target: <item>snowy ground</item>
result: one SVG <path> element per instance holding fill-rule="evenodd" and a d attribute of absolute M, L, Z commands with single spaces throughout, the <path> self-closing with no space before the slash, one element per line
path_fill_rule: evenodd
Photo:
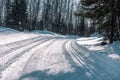
<path fill-rule="evenodd" d="M 76 39 L 75 37 L 71 36 L 64 36 L 58 35 L 54 33 L 46 31 L 41 31 L 25 32 L 21 32 L 6 28 L 0 28 L 0 80 L 120 80 L 120 42 L 116 42 L 110 45 L 102 46 L 100 46 L 100 45 L 102 38 L 100 37 L 78 38 Z"/>

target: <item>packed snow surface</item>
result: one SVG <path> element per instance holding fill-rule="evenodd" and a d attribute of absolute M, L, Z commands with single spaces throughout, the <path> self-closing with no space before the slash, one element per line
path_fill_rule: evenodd
<path fill-rule="evenodd" d="M 116 42 L 112 44 L 104 46 L 100 45 L 103 39 L 102 37 L 98 37 L 94 36 L 88 38 L 81 37 L 83 38 L 79 38 L 71 36 L 65 36 L 59 35 L 55 33 L 47 31 L 38 31 L 40 30 L 30 32 L 24 31 L 26 32 L 21 32 L 11 29 L 2 27 L 1 29 L 0 27 L 0 80 L 120 80 L 120 42 Z"/>

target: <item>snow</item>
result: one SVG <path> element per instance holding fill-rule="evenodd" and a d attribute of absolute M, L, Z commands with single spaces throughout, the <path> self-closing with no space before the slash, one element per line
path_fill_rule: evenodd
<path fill-rule="evenodd" d="M 45 30 L 45 31 L 36 30 L 31 32 L 25 31 L 26 32 L 21 32 L 13 29 L 2 27 L 0 27 L 0 45 L 3 45 L 7 43 L 10 43 L 23 40 L 32 38 L 40 36 L 53 36 L 58 35 L 56 33 L 50 32 Z M 45 35 L 45 34 L 46 34 L 47 35 Z"/>
<path fill-rule="evenodd" d="M 0 32 L 3 33 L 9 33 L 7 32 L 11 33 L 18 32 L 18 31 L 13 29 L 4 27 L 0 27 Z"/>
<path fill-rule="evenodd" d="M 102 35 L 97 32 L 96 32 L 92 34 L 91 33 L 90 37 L 104 37 Z"/>
<path fill-rule="evenodd" d="M 103 37 L 102 36 L 98 36 L 98 34 L 91 37 L 87 37 L 69 36 L 65 36 L 54 33 L 53 32 L 36 30 L 37 31 L 27 32 L 29 31 L 20 32 L 16 30 L 8 28 L 5 28 L 1 27 L 0 30 L 0 80 L 120 80 L 120 42 L 115 42 L 112 44 L 102 46 L 101 43 L 103 41 Z"/>
<path fill-rule="evenodd" d="M 90 37 L 88 38 L 79 38 L 76 40 L 79 45 L 100 45 L 103 40 L 103 37 L 97 38 L 99 37 Z"/>
<path fill-rule="evenodd" d="M 27 33 L 17 31 L 17 30 L 12 29 L 8 28 L 0 27 L 0 45 L 3 45 L 7 43 L 10 43 L 23 40 L 35 37 L 36 37 L 39 35 Z"/>
<path fill-rule="evenodd" d="M 56 35 L 58 34 L 45 30 L 42 31 L 38 30 L 33 30 L 35 31 L 31 31 L 37 34 L 47 34 Z"/>
<path fill-rule="evenodd" d="M 114 59 L 120 59 L 120 56 L 117 54 L 111 54 L 107 56 L 111 58 Z"/>

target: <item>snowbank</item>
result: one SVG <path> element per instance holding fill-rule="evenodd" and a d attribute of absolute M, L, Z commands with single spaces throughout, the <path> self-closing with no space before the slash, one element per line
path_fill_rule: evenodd
<path fill-rule="evenodd" d="M 97 38 L 99 37 L 90 37 L 86 38 L 88 37 L 82 37 L 84 38 L 79 38 L 75 41 L 80 45 L 84 45 L 88 46 L 95 45 L 100 45 L 103 40 L 103 37 Z"/>
<path fill-rule="evenodd" d="M 4 27 L 0 27 L 0 45 L 2 45 L 10 43 L 19 41 L 32 38 L 40 36 L 54 36 L 58 34 L 52 33 L 54 32 L 44 31 L 36 30 L 31 32 L 25 31 L 26 32 L 21 32 L 16 30 Z"/>
<path fill-rule="evenodd" d="M 104 46 L 104 51 L 109 55 L 107 56 L 113 59 L 119 59 L 120 61 L 120 42 L 113 42 L 115 43 Z"/>
<path fill-rule="evenodd" d="M 14 33 L 17 32 L 15 33 L 19 32 L 19 31 L 9 28 L 4 27 L 0 27 L 0 34 L 3 33 Z"/>
<path fill-rule="evenodd" d="M 75 40 L 75 36 L 67 36 L 57 35 L 54 33 L 46 31 L 42 31 L 24 32 L 15 31 L 11 29 L 5 28 L 1 28 L 0 31 L 0 44 L 7 44 L 1 46 L 0 49 L 1 56 L 0 61 L 0 66 L 1 72 L 0 70 L 1 75 L 0 80 L 51 80 L 100 80 L 119 80 L 120 78 L 119 73 L 120 75 L 120 42 L 115 42 L 112 44 L 107 45 L 103 46 L 99 45 L 103 39 L 102 37 L 84 37 L 76 39 Z M 16 42 L 9 45 L 7 43 L 21 40 L 25 40 L 25 41 Z M 77 41 L 79 45 L 76 44 Z M 10 33 L 8 35 L 7 31 L 8 32 Z M 14 71 L 14 75 L 12 74 Z M 25 39 L 30 39 L 28 40 Z M 87 45 L 92 45 L 90 46 Z"/>
<path fill-rule="evenodd" d="M 35 30 L 31 32 L 34 32 L 32 33 L 39 34 L 47 34 L 52 35 L 56 35 L 58 34 L 45 30 L 41 31 L 43 30 Z"/>
<path fill-rule="evenodd" d="M 102 35 L 97 32 L 96 32 L 92 34 L 91 33 L 90 37 L 104 37 Z"/>
<path fill-rule="evenodd" d="M 100 45 L 101 43 L 102 42 L 103 42 L 104 37 L 97 32 L 94 33 L 89 36 L 91 37 L 85 37 L 79 38 L 75 41 L 80 45 L 84 45 L 89 46 L 96 45 Z"/>

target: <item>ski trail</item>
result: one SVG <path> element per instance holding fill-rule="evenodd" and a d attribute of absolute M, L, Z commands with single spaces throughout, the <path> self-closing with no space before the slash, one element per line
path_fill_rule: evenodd
<path fill-rule="evenodd" d="M 86 51 L 89 51 L 83 48 L 81 50 L 81 47 L 76 47 L 78 46 L 74 44 L 75 42 L 76 41 L 72 41 L 70 42 L 69 43 L 69 48 L 68 49 L 70 52 L 71 57 L 72 57 L 76 64 L 76 66 L 79 66 L 79 69 L 77 70 L 84 71 L 80 74 L 84 74 L 84 75 L 86 78 L 88 80 L 94 79 L 94 78 L 98 80 L 104 79 L 105 78 L 101 77 L 100 76 L 99 73 L 95 72 L 97 71 L 93 72 L 94 68 L 95 67 L 91 65 L 92 60 L 93 61 L 90 57 L 89 59 L 89 52 Z M 94 73 L 95 75 L 99 75 L 99 76 L 91 76 L 93 75 L 90 75 Z"/>
<path fill-rule="evenodd" d="M 0 68 L 1 72 L 3 70 L 15 61 L 21 56 L 26 53 L 33 48 L 41 44 L 42 43 L 47 41 L 48 40 L 50 39 L 42 39 L 44 40 L 34 42 L 34 43 L 28 45 L 15 50 L 12 52 L 8 54 L 1 58 L 0 59 L 0 66 L 1 64 Z"/>
<path fill-rule="evenodd" d="M 52 39 L 50 40 L 49 40 L 43 43 L 40 44 L 42 45 L 39 45 L 33 48 L 25 54 L 23 55 L 16 61 L 12 64 L 9 66 L 11 67 L 9 67 L 5 70 L 2 72 L 2 78 L 0 80 L 14 80 L 18 80 L 18 79 L 22 72 L 24 68 L 29 61 L 29 60 L 34 54 L 35 56 L 35 52 L 36 54 L 40 48 L 44 48 L 42 47 L 48 45 L 55 40 Z M 10 74 L 14 73 L 14 75 L 12 75 Z M 9 78 L 10 78 L 11 79 L 9 79 Z"/>
<path fill-rule="evenodd" d="M 114 79 L 115 79 L 120 76 L 120 68 L 119 70 L 120 66 L 119 64 L 118 66 L 119 62 L 112 61 L 105 55 L 95 52 L 91 52 L 90 56 L 89 54 L 89 58 L 90 58 L 94 61 L 96 62 L 94 64 L 90 63 L 86 63 L 89 64 L 94 65 L 95 68 L 98 69 L 99 76 L 101 71 L 102 75 L 101 75 L 103 78 L 103 75 L 107 77 L 106 78 L 110 79 L 114 77 Z M 76 48 L 79 50 L 77 51 L 81 51 L 80 48 L 81 47 L 77 45 L 77 43 L 74 43 L 74 47 L 76 45 Z M 110 71 L 111 69 L 112 73 Z"/>
<path fill-rule="evenodd" d="M 106 55 L 102 55 L 99 53 L 93 53 L 95 54 L 91 53 L 88 53 L 89 51 L 83 47 L 82 46 L 78 46 L 75 41 L 68 41 L 66 44 L 66 49 L 70 55 L 71 56 L 71 60 L 68 61 L 72 61 L 73 60 L 77 67 L 78 65 L 81 71 L 82 69 L 82 71 L 85 70 L 84 72 L 85 72 L 87 76 L 88 74 L 88 77 L 91 77 L 86 80 L 91 80 L 95 79 L 99 80 L 103 79 L 101 80 L 117 80 L 117 79 L 120 75 L 119 76 L 120 72 L 119 68 L 120 66 L 116 66 L 116 63 L 112 63 L 110 60 L 109 61 L 107 57 L 104 56 Z M 112 73 L 109 72 L 111 69 Z M 107 67 L 105 66 L 106 64 L 107 66 Z M 115 65 L 112 65 L 113 64 Z"/>
<path fill-rule="evenodd" d="M 107 55 L 96 52 L 90 51 L 86 48 L 77 44 L 75 39 L 64 37 L 55 36 L 49 37 L 43 36 L 45 37 L 36 37 L 29 39 L 8 44 L 4 45 L 0 45 L 1 48 L 0 49 L 3 50 L 0 54 L 1 54 L 0 61 L 0 70 L 1 76 L 0 80 L 75 80 L 100 80 L 119 80 L 120 72 L 120 64 L 119 66 L 120 62 L 117 62 L 117 60 L 111 60 Z M 5 51 L 2 49 L 6 49 Z M 17 44 L 21 43 L 20 44 L 20 45 Z"/>
<path fill-rule="evenodd" d="M 47 37 L 41 37 L 43 38 L 39 37 L 35 37 L 35 38 L 28 39 L 20 41 L 7 44 L 3 45 L 0 46 L 0 58 L 9 53 L 19 48 L 26 46 L 35 42 L 43 39 Z"/>
<path fill-rule="evenodd" d="M 66 39 L 57 39 L 56 41 L 45 48 L 42 49 L 35 54 L 31 59 L 24 69 L 20 79 L 18 80 L 32 80 L 32 79 L 31 77 L 25 77 L 27 76 L 25 75 L 30 76 L 26 74 L 28 74 L 31 73 L 35 71 L 46 71 L 47 69 L 47 74 L 55 75 L 60 73 L 63 72 L 63 73 L 72 72 L 74 70 L 69 63 L 70 62 L 66 59 L 64 54 L 62 45 L 68 40 Z M 44 79 L 38 74 L 37 76 L 36 74 L 36 78 L 38 77 L 40 80 L 46 80 Z M 51 77 L 49 80 L 53 79 L 51 80 L 55 79 Z M 33 79 L 34 80 L 35 80 L 37 79 Z"/>
<path fill-rule="evenodd" d="M 82 60 L 79 59 L 77 55 L 76 57 L 74 53 L 76 52 L 71 48 L 71 44 L 72 40 L 70 41 L 68 41 L 65 46 L 65 47 L 67 51 L 71 56 L 71 57 L 75 63 L 77 65 L 83 67 L 81 66 L 85 65 Z"/>

